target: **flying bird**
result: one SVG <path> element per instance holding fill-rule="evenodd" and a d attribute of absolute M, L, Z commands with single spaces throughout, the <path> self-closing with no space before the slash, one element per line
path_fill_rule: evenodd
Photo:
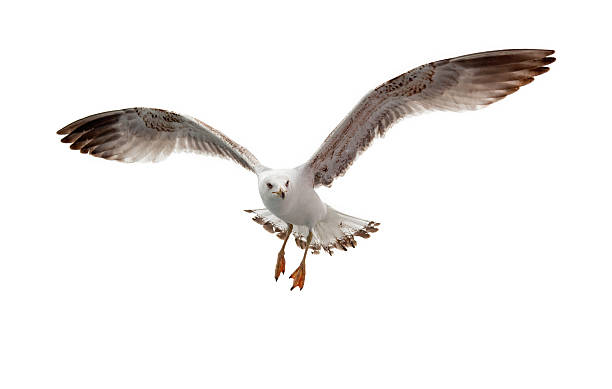
<path fill-rule="evenodd" d="M 148 108 L 130 108 L 95 114 L 71 123 L 56 133 L 64 136 L 60 141 L 71 144 L 70 148 L 96 157 L 127 162 L 144 161 L 160 161 L 173 152 L 186 151 L 230 159 L 257 175 L 259 193 L 265 208 L 245 211 L 253 214 L 253 220 L 283 240 L 275 265 L 275 280 L 285 271 L 285 247 L 292 234 L 298 247 L 304 250 L 302 260 L 290 277 L 293 281 L 292 290 L 296 287 L 303 288 L 306 274 L 306 257 L 309 249 L 316 254 L 323 250 L 331 255 L 334 249 L 346 250 L 356 245 L 355 237 L 367 238 L 378 229 L 379 223 L 350 216 L 336 210 L 321 200 L 315 190 L 319 186 L 331 186 L 335 179 L 343 175 L 359 155 L 364 152 L 375 138 L 383 136 L 390 127 L 400 119 L 427 111 L 457 111 L 478 109 L 500 100 L 533 81 L 535 77 L 548 71 L 548 65 L 555 61 L 553 50 L 516 49 L 484 52 L 431 62 L 404 73 L 384 83 L 364 96 L 348 115 L 338 124 L 308 161 L 294 168 L 275 169 L 265 166 L 248 150 L 209 125 L 195 118 L 160 109 Z"/>

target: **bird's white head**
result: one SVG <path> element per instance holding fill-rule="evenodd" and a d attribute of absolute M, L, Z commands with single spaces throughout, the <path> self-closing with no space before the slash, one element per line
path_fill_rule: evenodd
<path fill-rule="evenodd" d="M 291 184 L 292 178 L 288 171 L 282 170 L 267 170 L 259 176 L 259 189 L 260 195 L 264 202 L 271 201 L 284 201 L 291 193 Z"/>

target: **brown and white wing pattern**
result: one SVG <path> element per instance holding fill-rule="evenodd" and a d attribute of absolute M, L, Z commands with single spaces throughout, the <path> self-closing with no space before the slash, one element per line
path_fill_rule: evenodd
<path fill-rule="evenodd" d="M 145 161 L 160 161 L 175 151 L 188 151 L 230 159 L 247 169 L 256 172 L 264 168 L 257 159 L 246 149 L 212 127 L 196 119 L 160 109 L 146 108 L 129 108 L 92 115 L 74 122 L 61 129 L 56 133 L 66 136 L 60 141 L 71 144 L 69 148 L 101 158 L 126 162 Z"/>
<path fill-rule="evenodd" d="M 434 62 L 418 67 L 388 81 L 366 95 L 340 124 L 330 134 L 318 150 L 304 166 L 307 174 L 311 174 L 314 186 L 324 185 L 330 186 L 335 178 L 343 175 L 359 154 L 366 150 L 375 137 L 384 135 L 388 128 L 402 118 L 430 110 L 443 110 L 454 111 L 479 109 L 497 101 L 515 92 L 521 87 L 533 81 L 534 77 L 544 73 L 550 69 L 545 66 L 555 61 L 552 50 L 525 50 L 503 50 L 478 53 Z"/>

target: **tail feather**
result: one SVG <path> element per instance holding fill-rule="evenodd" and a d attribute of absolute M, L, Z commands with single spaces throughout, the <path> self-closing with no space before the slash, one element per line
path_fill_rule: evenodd
<path fill-rule="evenodd" d="M 318 254 L 322 250 L 332 256 L 334 248 L 345 251 L 350 247 L 355 247 L 357 243 L 354 237 L 369 238 L 371 233 L 378 231 L 379 223 L 358 218 L 339 212 L 328 206 L 328 211 L 326 217 L 317 224 L 313 231 L 313 237 L 311 241 L 310 248 L 314 254 Z M 267 209 L 245 210 L 244 211 L 255 214 L 253 220 L 264 227 L 269 232 L 274 233 L 281 239 L 285 239 L 288 229 L 288 224 L 278 218 Z M 306 238 L 308 234 L 308 228 L 305 226 L 294 226 L 292 233 L 295 239 L 296 245 L 302 249 L 306 249 Z"/>
<path fill-rule="evenodd" d="M 288 224 L 283 221 L 272 214 L 269 210 L 265 209 L 256 209 L 254 210 L 245 210 L 245 212 L 250 213 L 254 213 L 255 215 L 252 220 L 261 225 L 268 232 L 276 234 L 279 238 L 284 240 L 286 236 L 288 229 Z"/>

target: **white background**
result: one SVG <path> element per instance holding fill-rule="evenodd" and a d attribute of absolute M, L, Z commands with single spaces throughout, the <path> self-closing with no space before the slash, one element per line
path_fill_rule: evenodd
<path fill-rule="evenodd" d="M 105 1 L 96 6 L 84 2 L 53 1 L 3 5 L 0 15 L 2 99 L 0 315 L 0 388 L 310 388 L 314 387 L 421 388 L 608 388 L 612 387 L 611 172 L 609 14 L 595 2 L 584 1 L 568 6 L 546 1 L 480 2 L 309 2 L 299 7 L 285 2 L 206 3 Z M 558 50 L 551 71 L 514 95 L 486 109 L 467 113 L 435 113 L 405 120 L 377 141 L 332 188 L 318 191 L 324 200 L 342 212 L 383 223 L 379 232 L 347 253 L 309 257 L 305 290 L 289 292 L 288 274 L 274 283 L 273 272 L 280 241 L 249 220 L 243 209 L 261 207 L 254 176 L 228 161 L 187 154 L 175 155 L 160 164 L 124 164 L 83 156 L 60 143 L 55 131 L 82 116 L 117 108 L 143 106 L 164 108 L 198 117 L 245 145 L 269 167 L 292 167 L 305 161 L 362 95 L 384 81 L 425 62 L 480 51 L 507 48 L 542 48 Z M 301 254 L 293 243 L 287 249 L 287 273 L 296 268 Z"/>

